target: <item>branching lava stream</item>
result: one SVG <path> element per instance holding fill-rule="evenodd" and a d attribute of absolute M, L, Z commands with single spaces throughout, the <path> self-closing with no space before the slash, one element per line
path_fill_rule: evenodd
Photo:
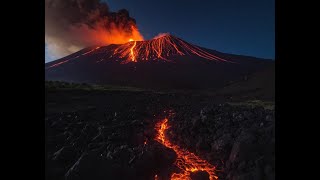
<path fill-rule="evenodd" d="M 215 173 L 215 166 L 211 165 L 207 161 L 203 160 L 194 154 L 171 143 L 167 137 L 166 138 L 165 132 L 169 127 L 167 118 L 165 118 L 165 119 L 157 123 L 155 129 L 156 129 L 158 133 L 155 139 L 155 140 L 159 142 L 165 146 L 172 149 L 176 152 L 177 156 L 177 158 L 174 164 L 182 170 L 179 174 L 175 173 L 174 172 L 171 176 L 171 180 L 191 180 L 190 175 L 192 172 L 201 171 L 206 171 L 209 175 L 210 180 L 217 180 L 218 178 Z"/>

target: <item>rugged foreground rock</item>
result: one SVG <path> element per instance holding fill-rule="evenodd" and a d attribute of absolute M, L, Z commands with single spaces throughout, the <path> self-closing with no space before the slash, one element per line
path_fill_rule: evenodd
<path fill-rule="evenodd" d="M 274 180 L 274 144 L 275 140 L 274 119 L 274 111 L 265 109 L 261 107 L 233 106 L 226 104 L 215 104 L 209 101 L 204 102 L 190 97 L 167 95 L 156 95 L 115 93 L 111 95 L 105 95 L 97 94 L 98 100 L 87 105 L 88 99 L 74 101 L 69 106 L 77 106 L 84 103 L 86 108 L 61 108 L 63 99 L 56 103 L 54 112 L 52 107 L 47 111 L 45 119 L 46 137 L 46 180 L 52 180 L 66 179 L 73 180 L 91 179 L 96 180 L 129 179 L 150 180 L 156 178 L 169 179 L 172 172 L 176 170 L 173 164 L 176 158 L 176 153 L 153 140 L 156 134 L 154 124 L 166 116 L 169 109 L 175 113 L 169 117 L 170 128 L 167 133 L 168 137 L 176 144 L 189 150 L 217 167 L 219 179 L 238 180 L 243 179 L 248 180 L 253 179 Z M 191 179 L 208 179 L 208 174 L 204 172 L 196 172 L 191 175 Z M 53 103 L 50 99 L 54 96 L 62 97 L 62 94 L 49 94 L 48 102 Z M 90 100 L 96 99 L 90 96 Z"/>
<path fill-rule="evenodd" d="M 275 157 L 274 153 L 275 139 L 275 134 L 274 111 L 265 109 L 261 107 L 232 106 L 227 104 L 206 106 L 200 111 L 198 115 L 193 115 L 191 110 L 186 110 L 178 112 L 171 119 L 169 132 L 170 138 L 182 147 L 184 147 L 195 153 L 204 159 L 208 160 L 211 164 L 216 165 L 219 171 L 217 173 L 220 179 L 231 179 L 229 180 L 242 179 L 248 180 L 251 179 L 274 179 L 274 169 Z"/>

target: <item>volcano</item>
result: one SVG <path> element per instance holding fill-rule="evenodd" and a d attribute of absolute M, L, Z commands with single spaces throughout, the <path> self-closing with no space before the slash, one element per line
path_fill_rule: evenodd
<path fill-rule="evenodd" d="M 274 65 L 274 62 L 270 60 L 238 55 L 228 54 L 194 45 L 170 34 L 166 34 L 160 37 L 144 41 L 135 41 L 130 39 L 126 44 L 113 44 L 106 46 L 95 46 L 86 48 L 63 58 L 45 64 L 45 76 L 46 80 L 55 80 L 71 82 L 84 83 L 104 84 L 132 86 L 150 88 L 217 88 L 222 87 L 231 82 L 238 81 L 249 75 L 257 72 Z"/>

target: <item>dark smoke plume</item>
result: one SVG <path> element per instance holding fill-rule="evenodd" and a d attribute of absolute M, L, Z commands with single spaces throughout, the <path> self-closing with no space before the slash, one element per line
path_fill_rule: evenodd
<path fill-rule="evenodd" d="M 130 39 L 139 40 L 143 40 L 142 36 L 139 32 L 137 28 L 135 19 L 129 16 L 129 12 L 127 10 L 123 9 L 116 12 L 110 12 L 108 5 L 98 0 L 45 0 L 45 40 L 50 51 L 56 55 L 61 57 L 79 50 L 82 48 L 94 45 L 98 45 L 119 44 L 127 42 Z"/>

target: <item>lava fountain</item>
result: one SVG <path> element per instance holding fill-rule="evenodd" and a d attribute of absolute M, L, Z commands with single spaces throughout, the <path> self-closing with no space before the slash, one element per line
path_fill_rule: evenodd
<path fill-rule="evenodd" d="M 206 171 L 209 175 L 210 180 L 217 180 L 218 178 L 215 173 L 216 168 L 212 165 L 206 161 L 200 158 L 194 154 L 184 149 L 183 149 L 176 145 L 170 142 L 165 133 L 167 129 L 171 128 L 168 124 L 168 120 L 166 117 L 165 119 L 161 121 L 156 124 L 155 128 L 158 133 L 155 139 L 157 141 L 167 147 L 172 149 L 176 152 L 177 156 L 177 158 L 175 162 L 175 165 L 182 171 L 179 173 L 173 173 L 171 176 L 171 180 L 191 180 L 190 175 L 193 172 L 202 171 Z"/>

